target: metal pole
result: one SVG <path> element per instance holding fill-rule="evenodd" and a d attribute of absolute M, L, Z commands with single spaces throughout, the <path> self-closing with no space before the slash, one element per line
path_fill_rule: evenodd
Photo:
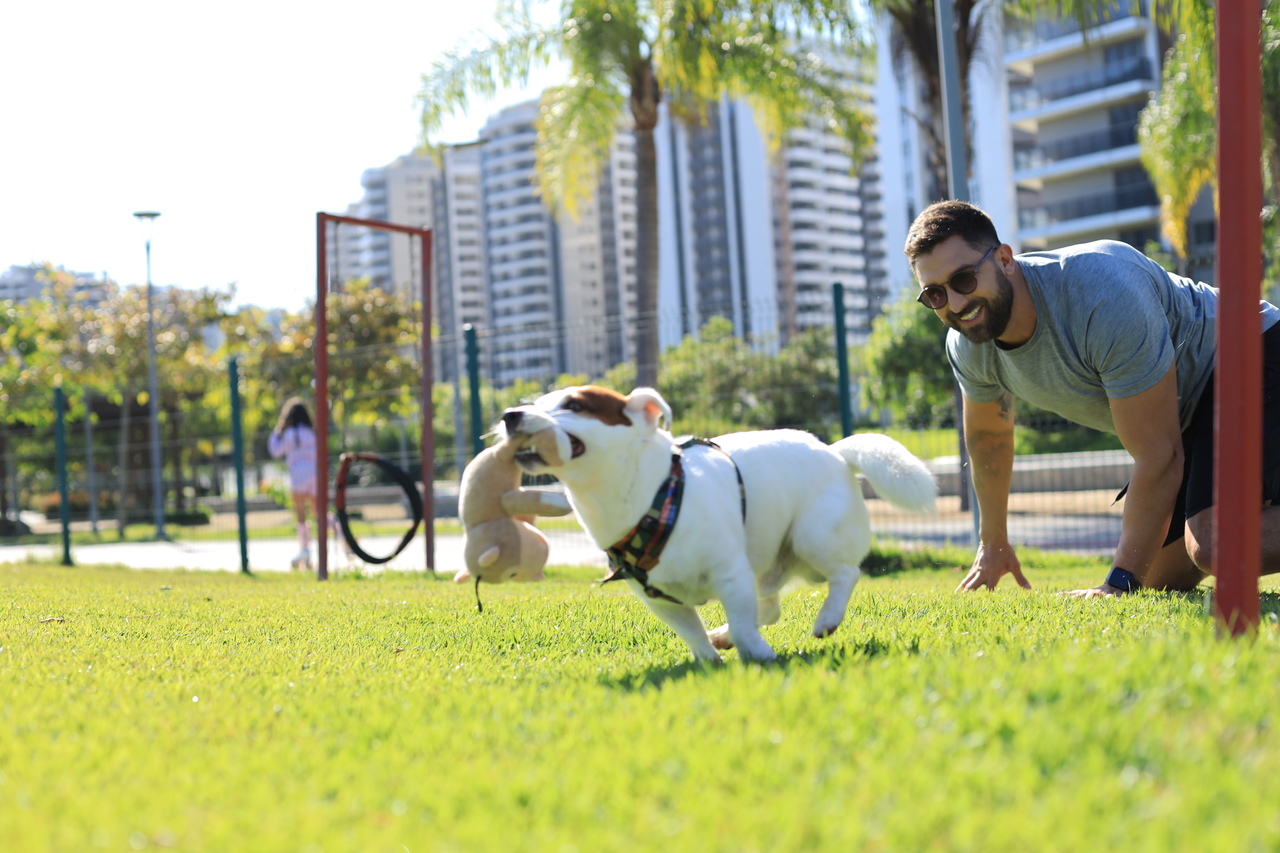
<path fill-rule="evenodd" d="M 431 233 L 420 234 L 422 249 L 422 292 L 421 296 L 422 332 L 422 366 L 421 387 L 422 445 L 421 476 L 422 480 L 426 566 L 435 576 L 434 503 L 434 488 L 435 452 L 433 391 L 434 383 L 434 367 L 432 357 L 432 318 L 430 265 L 433 247 Z"/>
<path fill-rule="evenodd" d="M 59 496 L 59 510 L 63 551 L 62 566 L 73 566 L 70 553 L 70 515 L 67 464 L 68 452 L 65 433 L 66 401 L 62 386 L 56 386 L 55 391 L 55 443 L 56 467 Z"/>
<path fill-rule="evenodd" d="M 160 442 L 158 379 L 156 362 L 153 294 L 153 286 L 150 273 L 150 239 L 147 239 L 147 254 L 148 372 L 150 436 L 150 458 L 152 471 L 153 515 L 157 539 L 165 540 L 163 478 Z"/>
<path fill-rule="evenodd" d="M 152 473 L 153 516 L 156 539 L 163 540 L 167 538 L 164 525 L 164 504 L 163 477 L 160 442 L 158 381 L 157 377 L 153 296 L 153 287 L 151 271 L 151 235 L 148 230 L 145 246 L 146 256 L 146 300 L 148 351 L 148 379 L 150 438 L 150 457 Z M 135 218 L 146 222 L 149 230 L 160 213 L 153 211 L 134 212 Z"/>
<path fill-rule="evenodd" d="M 849 373 L 848 352 L 844 295 L 844 285 L 837 281 L 833 286 L 833 304 L 839 386 L 839 392 L 842 438 L 851 435 L 853 430 L 852 407 Z"/>
<path fill-rule="evenodd" d="M 941 89 L 946 130 L 948 174 L 950 194 L 952 199 L 967 201 L 971 195 L 967 179 L 967 155 L 965 143 L 958 65 L 956 57 L 956 42 L 953 12 L 954 0 L 936 0 L 935 7 L 939 61 L 941 72 Z"/>
<path fill-rule="evenodd" d="M 83 425 L 83 429 L 86 451 L 86 484 L 91 526 L 91 531 L 95 536 L 99 534 L 99 509 L 95 478 L 94 444 L 92 424 L 91 394 L 86 390 L 85 395 L 85 411 Z"/>
<path fill-rule="evenodd" d="M 317 580 L 327 580 L 327 535 L 320 532 L 326 530 L 329 498 L 328 440 L 329 434 L 328 352 L 327 343 L 327 228 L 328 214 L 317 213 L 317 296 L 315 312 L 316 410 L 315 426 L 317 449 L 317 481 L 315 515 L 317 522 Z"/>
<path fill-rule="evenodd" d="M 969 201 L 970 195 L 967 174 L 968 157 L 965 142 L 953 12 L 954 0 L 934 0 L 935 15 L 944 118 L 946 129 L 949 192 L 951 199 Z M 973 488 L 969 467 L 970 463 L 964 433 L 961 391 L 956 385 L 955 392 L 958 442 L 960 459 L 959 476 L 959 488 L 962 496 L 968 495 L 971 512 L 974 547 L 979 545 L 980 511 Z"/>
<path fill-rule="evenodd" d="M 1213 559 L 1217 577 L 1215 607 L 1219 632 L 1237 635 L 1255 631 L 1259 620 L 1258 580 L 1261 562 L 1261 513 L 1257 504 L 1261 491 L 1262 401 L 1262 344 L 1257 310 L 1262 276 L 1261 74 L 1259 4 L 1254 0 L 1224 0 L 1218 4 L 1217 35 L 1219 107 L 1217 149 L 1220 194 L 1216 278 L 1220 290 L 1217 332 L 1218 359 L 1215 374 L 1216 445 Z"/>
<path fill-rule="evenodd" d="M 233 448 L 233 455 L 236 489 L 236 509 L 238 521 L 241 573 L 250 574 L 248 559 L 247 517 L 245 493 L 244 459 L 241 405 L 237 359 L 233 356 L 228 362 Z"/>
<path fill-rule="evenodd" d="M 459 482 L 466 463 L 465 438 L 465 430 L 463 410 L 462 373 L 464 362 L 464 355 L 459 346 L 459 341 L 455 337 L 452 348 L 452 373 L 454 397 L 453 415 L 455 436 L 454 447 L 455 466 Z"/>
<path fill-rule="evenodd" d="M 10 489 L 10 503 L 15 521 L 21 519 L 20 489 L 18 469 L 11 435 L 6 444 L 6 464 L 5 469 L 7 473 L 8 485 Z"/>
<path fill-rule="evenodd" d="M 473 457 L 484 450 L 483 434 L 484 430 L 481 421 L 480 383 L 478 349 L 476 332 L 472 324 L 465 324 L 464 331 L 470 399 L 469 407 Z"/>

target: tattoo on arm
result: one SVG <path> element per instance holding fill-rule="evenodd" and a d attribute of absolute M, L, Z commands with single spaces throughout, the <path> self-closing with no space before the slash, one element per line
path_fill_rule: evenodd
<path fill-rule="evenodd" d="M 999 400 L 1000 406 L 1000 417 L 1005 420 L 1011 420 L 1013 409 L 1013 397 L 1009 392 L 1004 392 Z"/>

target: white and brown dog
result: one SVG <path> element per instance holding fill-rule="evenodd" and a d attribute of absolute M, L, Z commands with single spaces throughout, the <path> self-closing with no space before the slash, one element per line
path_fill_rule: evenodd
<path fill-rule="evenodd" d="M 661 425 L 671 423 L 670 407 L 654 389 L 638 388 L 627 397 L 602 387 L 584 386 L 555 391 L 504 413 L 500 429 L 507 437 L 555 429 L 561 463 L 553 466 L 531 450 L 516 456 L 525 471 L 552 474 L 563 483 L 576 514 L 594 542 L 609 553 L 612 579 L 625 579 L 649 609 L 684 639 L 697 659 L 720 660 L 717 650 L 736 647 L 744 660 L 773 660 L 775 653 L 759 632 L 762 624 L 774 624 L 780 617 L 779 592 L 792 577 L 827 583 L 829 592 L 813 626 L 814 637 L 833 634 L 843 619 L 871 539 L 869 516 L 855 474 L 864 474 L 880 496 L 900 507 L 919 512 L 933 512 L 937 486 L 928 468 L 892 438 L 876 434 L 855 435 L 828 446 L 807 433 L 793 430 L 738 432 L 682 447 Z M 715 597 L 723 604 L 728 623 L 708 633 L 695 607 Z"/>

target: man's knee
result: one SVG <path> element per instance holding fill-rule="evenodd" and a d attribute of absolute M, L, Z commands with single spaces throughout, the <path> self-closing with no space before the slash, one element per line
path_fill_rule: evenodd
<path fill-rule="evenodd" d="M 1213 545 L 1213 527 L 1212 508 L 1203 511 L 1188 519 L 1186 523 L 1186 549 L 1188 555 L 1197 568 L 1207 574 L 1213 574 L 1212 567 Z"/>

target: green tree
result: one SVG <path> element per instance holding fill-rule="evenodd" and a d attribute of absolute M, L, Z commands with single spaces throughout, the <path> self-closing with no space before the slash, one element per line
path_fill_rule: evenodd
<path fill-rule="evenodd" d="M 6 422 L 46 428 L 54 421 L 52 394 L 55 386 L 62 385 L 74 412 L 83 411 L 82 384 L 93 380 L 83 328 L 90 313 L 86 293 L 77 291 L 71 274 L 46 264 L 37 277 L 47 286 L 40 296 L 20 303 L 9 300 L 0 303 L 0 407 Z"/>
<path fill-rule="evenodd" d="M 870 338 L 859 355 L 856 373 L 860 381 L 863 405 L 879 410 L 886 410 L 912 428 L 955 425 L 955 402 L 950 369 L 946 359 L 944 343 L 947 330 L 930 311 L 924 310 L 915 300 L 915 293 L 908 290 L 875 320 Z"/>
<path fill-rule="evenodd" d="M 197 464 L 212 458 L 214 449 L 210 441 L 190 441 L 193 436 L 209 436 L 228 430 L 230 420 L 205 403 L 214 390 L 227 386 L 225 364 L 218 357 L 217 350 L 206 341 L 205 332 L 215 326 L 228 309 L 233 292 L 230 288 L 169 288 L 158 293 L 156 337 L 158 390 L 165 432 L 166 454 L 176 509 L 180 512 L 186 509 L 187 472 L 190 468 L 192 483 Z"/>
<path fill-rule="evenodd" d="M 424 77 L 420 97 L 424 138 L 430 141 L 447 115 L 465 108 L 472 95 L 491 96 L 500 88 L 525 81 L 531 69 L 563 58 L 569 68 L 569 82 L 544 93 L 538 123 L 536 175 L 547 204 L 573 214 L 580 199 L 591 196 L 611 141 L 626 125 L 635 135 L 637 164 L 636 349 L 637 376 L 640 383 L 657 387 L 659 354 L 657 325 L 658 253 L 657 169 L 654 131 L 663 99 L 679 114 L 696 117 L 721 97 L 741 97 L 751 105 L 760 129 L 775 146 L 782 134 L 818 112 L 826 126 L 849 140 L 856 155 L 868 144 L 870 121 L 858 89 L 846 83 L 837 64 L 824 60 L 816 44 L 849 57 L 864 54 L 860 25 L 849 4 L 822 0 L 736 0 L 691 2 L 619 0 L 563 0 L 558 22 L 545 27 L 534 20 L 531 4 L 502 3 L 497 18 L 505 22 L 503 34 L 474 49 L 458 49 L 434 64 Z"/>
<path fill-rule="evenodd" d="M 313 341 L 314 321 L 312 313 L 269 312 L 257 306 L 249 305 L 227 312 L 219 320 L 223 341 L 215 358 L 224 367 L 231 358 L 236 358 L 243 402 L 242 425 L 246 436 L 257 435 L 274 426 L 280 409 L 287 398 L 309 392 L 314 371 Z M 230 420 L 230 387 L 224 382 L 212 387 L 206 401 L 221 419 Z"/>
<path fill-rule="evenodd" d="M 769 410 L 769 427 L 790 427 L 807 429 L 824 438 L 834 437 L 839 428 L 839 375 L 832 330 L 827 328 L 815 328 L 804 331 L 792 339 L 775 357 L 768 359 L 760 377 L 766 385 L 757 391 L 757 396 Z"/>
<path fill-rule="evenodd" d="M 1160 90 L 1140 116 L 1139 139 L 1142 161 L 1150 174 L 1161 201 L 1162 230 L 1180 259 L 1186 259 L 1188 248 L 1187 226 L 1190 209 L 1207 184 L 1216 190 L 1217 96 L 1215 31 L 1213 10 L 1205 10 L 1201 24 L 1181 33 L 1167 55 Z M 1263 151 L 1273 214 L 1278 199 L 1277 182 L 1280 177 L 1280 9 L 1269 3 L 1262 10 L 1262 49 Z"/>
<path fill-rule="evenodd" d="M 837 428 L 839 417 L 838 373 L 829 329 L 813 329 L 800 334 L 774 355 L 734 335 L 731 321 L 713 316 L 695 337 L 691 336 L 662 353 L 663 395 L 672 408 L 675 421 L 671 426 L 675 432 L 709 436 L 745 429 L 800 428 L 829 439 Z M 634 365 L 623 363 L 608 372 L 598 383 L 625 394 L 635 387 Z"/>
<path fill-rule="evenodd" d="M 88 289 L 78 287 L 72 275 L 47 264 L 39 277 L 48 285 L 40 297 L 18 304 L 8 302 L 0 313 L 0 348 L 7 356 L 0 360 L 0 396 L 7 423 L 45 429 L 53 422 L 52 389 L 60 384 L 67 395 L 69 421 L 93 416 L 91 402 L 95 399 L 118 405 L 122 414 L 120 471 L 144 470 L 150 461 L 142 456 L 126 457 L 134 406 L 149 403 L 137 390 L 146 387 L 147 350 L 145 289 L 120 287 L 110 282 Z M 183 460 L 192 450 L 183 438 L 199 431 L 195 423 L 207 421 L 208 410 L 200 404 L 216 372 L 201 332 L 221 315 L 231 291 L 169 289 L 155 291 L 156 356 L 162 424 L 169 428 L 167 458 L 180 507 L 184 494 Z M 73 474 L 82 464 L 79 459 L 71 460 Z"/>
<path fill-rule="evenodd" d="M 84 310 L 82 300 L 78 299 L 72 275 L 46 265 L 39 275 L 48 288 L 37 298 L 21 303 L 10 300 L 0 301 L 0 532 L 6 535 L 22 528 L 9 522 L 11 479 L 17 473 L 7 469 L 11 449 L 15 458 L 28 456 L 23 447 L 23 434 L 35 429 L 47 432 L 54 419 L 53 395 L 55 386 L 62 385 L 71 405 L 83 412 L 83 396 L 79 386 L 85 375 L 74 330 Z M 41 465 L 44 481 L 52 481 L 48 466 Z"/>
<path fill-rule="evenodd" d="M 354 279 L 326 299 L 328 329 L 330 405 L 338 431 L 353 427 L 376 428 L 403 419 L 414 423 L 419 417 L 418 402 L 421 375 L 419 306 L 408 298 L 376 288 L 366 279 Z M 266 311 L 251 305 L 223 315 L 219 323 L 225 340 L 218 354 L 220 364 L 233 355 L 238 358 L 244 385 L 246 431 L 253 432 L 274 427 L 281 405 L 292 396 L 303 396 L 314 406 L 315 359 L 315 309 L 310 304 L 300 312 Z M 219 406 L 227 404 L 221 393 L 215 398 Z"/>
<path fill-rule="evenodd" d="M 697 337 L 687 335 L 678 345 L 662 353 L 663 394 L 674 414 L 675 424 L 671 426 L 681 432 L 705 436 L 755 426 L 752 422 L 759 412 L 759 401 L 751 381 L 766 356 L 753 350 L 747 342 L 734 335 L 732 321 L 722 317 L 712 317 L 702 328 Z"/>
<path fill-rule="evenodd" d="M 366 279 L 348 281 L 341 291 L 329 295 L 325 302 L 328 310 L 330 395 L 335 421 L 342 429 L 350 426 L 377 427 L 402 418 L 411 421 L 419 417 L 419 392 L 421 373 L 421 337 L 419 304 L 401 295 L 389 293 L 373 285 Z"/>

